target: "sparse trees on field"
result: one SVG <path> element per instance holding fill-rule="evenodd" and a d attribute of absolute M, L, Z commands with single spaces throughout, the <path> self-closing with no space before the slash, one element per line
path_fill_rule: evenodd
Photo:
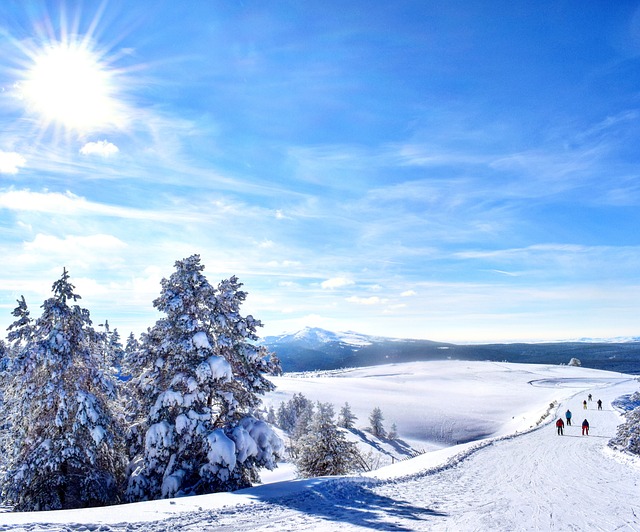
<path fill-rule="evenodd" d="M 318 402 L 306 433 L 297 440 L 297 455 L 295 462 L 299 475 L 306 478 L 315 476 L 334 475 L 341 475 L 360 469 L 362 462 L 355 443 L 348 441 L 343 430 L 336 425 L 334 419 L 334 410 L 332 404 Z"/>

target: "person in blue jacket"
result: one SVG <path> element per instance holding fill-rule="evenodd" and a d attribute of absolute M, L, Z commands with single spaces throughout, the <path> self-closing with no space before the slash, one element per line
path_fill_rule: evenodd
<path fill-rule="evenodd" d="M 567 426 L 571 426 L 572 412 L 568 409 L 565 414 L 566 420 L 566 424 Z"/>

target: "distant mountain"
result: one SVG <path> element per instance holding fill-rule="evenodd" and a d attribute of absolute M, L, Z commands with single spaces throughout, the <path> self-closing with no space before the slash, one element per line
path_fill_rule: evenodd
<path fill-rule="evenodd" d="M 589 338 L 585 337 L 573 340 L 566 340 L 568 341 L 572 341 L 584 343 L 627 343 L 640 342 L 640 336 L 624 336 L 626 337 L 603 338 Z"/>
<path fill-rule="evenodd" d="M 347 367 L 359 367 L 377 365 L 385 363 L 447 358 L 443 351 L 454 345 L 424 340 L 398 339 L 366 335 L 352 331 L 342 332 L 333 332 L 318 328 L 307 328 L 295 333 L 265 337 L 261 342 L 271 351 L 275 352 L 282 362 L 283 370 L 287 372 L 336 369 Z"/>
<path fill-rule="evenodd" d="M 319 328 L 307 328 L 295 333 L 264 337 L 260 343 L 279 356 L 284 372 L 292 372 L 336 369 L 350 367 L 363 367 L 383 364 L 415 361 L 452 359 L 463 360 L 481 360 L 547 364 L 566 364 L 574 357 L 579 359 L 584 367 L 629 373 L 640 374 L 640 342 L 637 337 L 619 341 L 590 341 L 586 339 L 565 342 L 462 345 L 424 340 L 391 338 L 365 335 L 351 331 L 343 332 L 333 332 Z"/>
<path fill-rule="evenodd" d="M 280 344 L 295 343 L 312 347 L 317 347 L 329 343 L 342 343 L 346 345 L 351 345 L 355 347 L 369 345 L 378 340 L 383 340 L 383 338 L 373 337 L 350 331 L 337 333 L 318 328 L 313 328 L 307 327 L 293 334 L 286 334 L 279 336 L 273 336 L 265 338 L 267 342 Z"/>

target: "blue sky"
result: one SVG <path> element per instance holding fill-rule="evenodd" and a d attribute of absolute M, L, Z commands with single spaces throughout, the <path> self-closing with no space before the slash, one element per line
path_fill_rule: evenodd
<path fill-rule="evenodd" d="M 639 335 L 640 307 L 640 3 L 625 1 L 438 2 L 242 1 L 172 2 L 160 1 L 13 2 L 0 3 L 0 213 L 0 327 L 9 326 L 16 299 L 24 294 L 34 316 L 65 266 L 97 325 L 106 319 L 124 335 L 146 329 L 159 317 L 151 305 L 175 261 L 199 252 L 211 282 L 237 274 L 249 295 L 243 309 L 264 322 L 263 335 L 299 330 L 305 325 L 383 335 L 451 341 L 538 340 Z"/>

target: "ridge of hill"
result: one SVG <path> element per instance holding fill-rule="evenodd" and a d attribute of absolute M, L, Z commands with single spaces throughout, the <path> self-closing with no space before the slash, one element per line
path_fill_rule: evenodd
<path fill-rule="evenodd" d="M 392 338 L 366 335 L 352 331 L 334 332 L 319 328 L 307 327 L 295 333 L 264 337 L 260 342 L 280 358 L 284 372 L 297 372 L 373 366 L 391 363 L 453 359 L 458 360 L 550 364 L 566 364 L 573 358 L 579 359 L 584 367 L 635 374 L 640 374 L 640 342 L 636 336 L 623 341 L 588 341 L 582 340 L 559 342 L 533 343 L 455 344 L 428 340 Z"/>

